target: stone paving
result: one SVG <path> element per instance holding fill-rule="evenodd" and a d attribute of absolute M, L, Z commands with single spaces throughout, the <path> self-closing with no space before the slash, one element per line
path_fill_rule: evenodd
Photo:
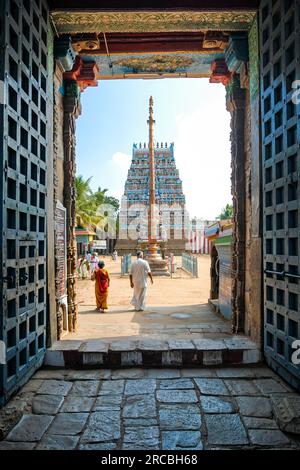
<path fill-rule="evenodd" d="M 37 372 L 28 383 L 0 412 L 0 421 L 4 439 L 0 443 L 0 449 L 22 449 L 139 450 L 160 450 L 245 449 L 300 449 L 300 437 L 281 431 L 275 418 L 273 403 L 281 399 L 299 400 L 299 395 L 288 386 L 268 368 L 255 366 L 238 368 L 146 369 L 137 368 L 108 370 L 91 370 L 43 369 Z M 15 423 L 8 420 L 15 415 Z"/>

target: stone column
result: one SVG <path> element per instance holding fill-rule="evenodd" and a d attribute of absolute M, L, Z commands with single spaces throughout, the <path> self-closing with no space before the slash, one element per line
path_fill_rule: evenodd
<path fill-rule="evenodd" d="M 76 331 L 78 316 L 78 307 L 76 299 L 77 293 L 77 277 L 76 273 L 77 259 L 77 248 L 75 231 L 76 223 L 76 190 L 75 186 L 76 168 L 76 119 L 80 114 L 81 110 L 80 99 L 80 93 L 90 86 L 97 86 L 97 64 L 93 61 L 83 61 L 81 57 L 77 55 L 74 62 L 72 70 L 64 73 L 64 108 L 63 131 L 64 157 L 64 205 L 66 209 L 67 245 L 67 285 L 68 307 L 68 323 L 70 332 Z"/>
<path fill-rule="evenodd" d="M 64 113 L 63 128 L 64 150 L 64 206 L 66 207 L 67 245 L 67 284 L 68 306 L 68 319 L 69 331 L 74 332 L 77 326 L 78 308 L 76 300 L 76 277 L 77 249 L 75 232 L 76 222 L 76 199 L 75 182 L 76 170 L 75 155 L 76 141 L 75 132 L 76 128 L 75 123 L 76 119 L 80 113 L 80 89 L 76 81 L 64 81 Z"/>
<path fill-rule="evenodd" d="M 245 151 L 244 133 L 245 119 L 246 91 L 240 87 L 240 80 L 238 75 L 234 75 L 231 81 L 227 87 L 227 97 L 226 101 L 227 109 L 231 115 L 231 133 L 230 137 L 231 143 L 231 163 L 232 171 L 231 182 L 233 202 L 233 243 L 232 266 L 232 329 L 234 333 L 244 332 L 245 289 L 245 243 L 246 239 L 245 234 Z"/>
<path fill-rule="evenodd" d="M 70 38 L 56 38 L 54 44 L 54 54 L 55 58 L 54 69 L 54 97 L 53 120 L 53 165 L 54 169 L 53 180 L 54 219 L 55 223 L 54 229 L 56 242 L 54 248 L 55 272 L 56 313 L 57 339 L 61 339 L 63 331 L 62 298 L 62 276 L 60 272 L 61 266 L 59 262 L 59 246 L 57 243 L 57 206 L 64 203 L 65 173 L 65 156 L 66 150 L 64 142 L 64 73 L 73 69 L 76 54 L 71 45 Z M 64 296 L 63 302 L 66 307 L 69 288 L 63 292 Z M 67 215 L 66 225 L 69 226 L 71 221 Z M 71 267 L 68 263 L 68 272 Z M 68 326 L 72 328 L 71 321 Z"/>

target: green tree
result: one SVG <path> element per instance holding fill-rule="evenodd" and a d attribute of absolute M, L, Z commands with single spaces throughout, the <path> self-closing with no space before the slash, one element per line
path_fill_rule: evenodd
<path fill-rule="evenodd" d="M 217 218 L 221 220 L 232 219 L 233 217 L 233 205 L 231 204 L 225 204 L 227 205 L 223 208 L 221 213 Z"/>
<path fill-rule="evenodd" d="M 91 177 L 86 180 L 80 175 L 76 177 L 75 183 L 76 191 L 76 213 L 77 225 L 86 228 L 95 229 L 104 216 L 99 215 L 99 207 L 103 204 L 111 204 L 117 213 L 119 206 L 119 202 L 116 198 L 106 195 L 108 189 L 102 189 L 99 187 L 97 191 L 93 192 L 90 187 Z"/>

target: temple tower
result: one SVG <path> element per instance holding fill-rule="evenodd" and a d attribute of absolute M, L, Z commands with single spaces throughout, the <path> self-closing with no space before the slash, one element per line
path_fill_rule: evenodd
<path fill-rule="evenodd" d="M 132 162 L 126 180 L 124 194 L 122 198 L 119 220 L 119 234 L 116 248 L 120 254 L 129 253 L 134 253 L 136 249 L 148 250 L 149 254 L 169 253 L 180 254 L 186 250 L 185 227 L 189 220 L 185 207 L 185 198 L 182 188 L 182 182 L 179 176 L 179 172 L 176 166 L 174 155 L 174 144 L 154 142 L 153 97 L 149 98 L 149 116 L 148 120 L 149 140 L 148 145 L 142 142 L 133 144 Z"/>

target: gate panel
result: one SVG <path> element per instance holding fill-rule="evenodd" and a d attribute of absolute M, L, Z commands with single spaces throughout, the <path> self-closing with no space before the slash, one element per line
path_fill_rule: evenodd
<path fill-rule="evenodd" d="M 261 82 L 262 136 L 264 257 L 264 343 L 266 359 L 271 366 L 288 381 L 300 390 L 300 365 L 293 362 L 292 358 L 294 342 L 300 338 L 300 273 L 299 269 L 300 231 L 300 195 L 299 191 L 300 169 L 300 153 L 299 149 L 300 135 L 300 105 L 296 103 L 293 83 L 300 78 L 300 8 L 298 0 L 262 0 L 260 8 L 260 48 Z"/>
<path fill-rule="evenodd" d="M 2 273 L 1 291 L 2 305 L 0 338 L 6 344 L 6 365 L 0 366 L 0 399 L 2 403 L 15 391 L 42 362 L 45 351 L 46 329 L 46 300 L 47 296 L 46 273 L 46 214 L 47 130 L 47 89 L 48 73 L 47 69 L 48 11 L 47 4 L 42 0 L 8 0 L 1 3 L 1 12 L 5 12 L 2 25 L 1 45 L 3 52 L 0 67 L 1 78 L 4 83 L 4 105 L 0 113 L 3 121 L 2 160 L 1 192 L 4 201 L 1 217 L 1 255 Z"/>

